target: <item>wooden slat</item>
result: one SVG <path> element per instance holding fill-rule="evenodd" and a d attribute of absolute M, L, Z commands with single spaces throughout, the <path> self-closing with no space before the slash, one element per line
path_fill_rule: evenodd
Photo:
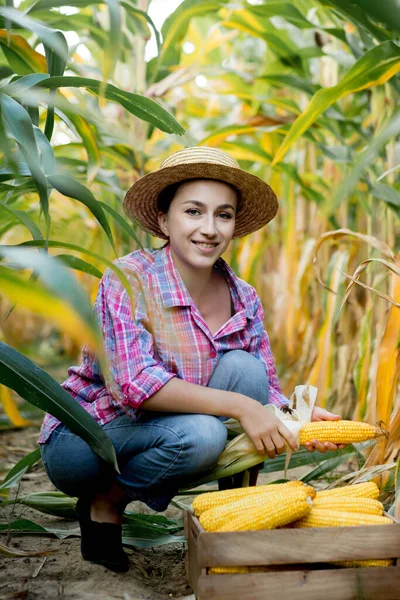
<path fill-rule="evenodd" d="M 201 569 L 198 560 L 198 542 L 200 531 L 198 521 L 193 519 L 187 511 L 184 516 L 184 527 L 185 535 L 188 541 L 188 548 L 185 560 L 186 575 L 189 583 L 193 590 L 196 591 L 199 578 L 202 573 L 205 574 L 205 569 Z"/>
<path fill-rule="evenodd" d="M 299 529 L 218 533 L 200 533 L 198 541 L 198 558 L 200 567 L 252 565 L 270 565 L 327 562 L 342 560 L 377 558 L 400 558 L 400 523 L 391 525 L 381 525 L 354 527 Z"/>
<path fill-rule="evenodd" d="M 400 567 L 381 568 L 338 569 L 315 571 L 301 571 L 270 573 L 226 575 L 201 575 L 198 581 L 196 600 L 263 600 L 275 598 L 282 600 L 320 600 L 324 598 L 328 600 L 394 600 L 400 600 Z"/>

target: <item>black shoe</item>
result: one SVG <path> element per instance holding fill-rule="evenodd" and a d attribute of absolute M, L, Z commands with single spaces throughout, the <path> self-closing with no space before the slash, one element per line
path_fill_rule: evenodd
<path fill-rule="evenodd" d="M 79 520 L 81 531 L 81 551 L 83 559 L 103 566 L 111 570 L 118 572 L 126 572 L 129 568 L 129 560 L 122 547 L 122 526 L 117 524 L 96 522 L 91 520 L 90 513 L 90 501 L 80 496 L 76 504 L 76 512 Z"/>

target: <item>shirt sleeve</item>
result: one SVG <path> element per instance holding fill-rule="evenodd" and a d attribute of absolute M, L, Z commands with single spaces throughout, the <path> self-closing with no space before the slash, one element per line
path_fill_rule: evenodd
<path fill-rule="evenodd" d="M 121 281 L 111 270 L 107 270 L 100 283 L 99 290 L 95 304 L 95 312 L 102 328 L 105 352 L 108 362 L 109 374 L 106 378 L 108 390 L 113 396 L 114 404 L 129 414 L 132 408 L 137 409 L 143 402 L 154 394 L 176 375 L 167 371 L 158 359 L 154 350 L 152 335 L 145 326 L 148 317 L 145 310 L 145 304 L 141 299 L 138 285 L 129 277 L 134 293 L 134 313 L 131 300 Z"/>
<path fill-rule="evenodd" d="M 278 377 L 276 371 L 275 363 L 270 344 L 268 335 L 264 327 L 264 311 L 260 299 L 256 293 L 255 308 L 255 315 L 253 319 L 253 326 L 255 330 L 255 336 L 252 341 L 251 346 L 251 353 L 258 359 L 264 363 L 268 379 L 269 387 L 269 402 L 278 407 L 290 404 L 289 401 L 282 393 Z"/>

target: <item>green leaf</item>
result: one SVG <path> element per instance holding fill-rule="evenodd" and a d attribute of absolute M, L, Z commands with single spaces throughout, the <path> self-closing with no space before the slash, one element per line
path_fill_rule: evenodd
<path fill-rule="evenodd" d="M 342 97 L 360 90 L 383 84 L 400 70 L 400 48 L 393 42 L 387 41 L 369 51 L 359 59 L 336 86 L 319 90 L 312 98 L 306 110 L 296 119 L 284 140 L 273 161 L 273 165 L 277 164 L 283 158 L 290 147 L 315 121 L 326 109 Z"/>
<path fill-rule="evenodd" d="M 78 136 L 81 137 L 82 141 L 88 155 L 87 174 L 88 186 L 92 183 L 96 176 L 100 167 L 101 163 L 100 150 L 98 146 L 96 138 L 88 122 L 80 115 L 72 113 L 65 114 L 69 122 L 68 125 L 72 124 Z M 61 118 L 64 116 L 61 112 Z"/>
<path fill-rule="evenodd" d="M 260 5 L 249 6 L 247 9 L 250 13 L 258 17 L 267 18 L 278 16 L 284 18 L 285 20 L 299 28 L 305 29 L 310 28 L 315 28 L 315 25 L 308 21 L 293 4 L 285 2 L 268 2 Z"/>
<path fill-rule="evenodd" d="M 60 33 L 45 26 L 28 16 L 19 11 L 13 9 L 0 6 L 0 15 L 18 25 L 22 28 L 31 31 L 37 35 L 42 42 L 44 46 L 46 46 L 52 50 L 62 58 L 66 58 L 65 37 L 63 42 L 59 35 L 53 35 Z"/>
<path fill-rule="evenodd" d="M 41 207 L 45 218 L 46 226 L 46 238 L 50 227 L 50 218 L 48 202 L 48 191 L 46 178 L 40 167 L 39 154 L 36 143 L 34 131 L 30 117 L 26 110 L 17 102 L 13 98 L 3 93 L 0 96 L 1 109 L 8 129 L 17 142 L 20 150 L 28 166 L 37 187 L 39 195 Z"/>
<path fill-rule="evenodd" d="M 14 390 L 25 400 L 44 411 L 48 412 L 60 420 L 74 433 L 84 439 L 99 456 L 112 465 L 119 472 L 114 446 L 103 429 L 76 400 L 75 400 L 47 373 L 36 365 L 25 356 L 3 342 L 0 342 L 0 383 Z"/>
<path fill-rule="evenodd" d="M 117 253 L 113 238 L 112 232 L 106 216 L 102 207 L 95 198 L 89 189 L 72 177 L 68 175 L 57 174 L 50 176 L 47 178 L 50 184 L 59 192 L 66 196 L 77 200 L 87 206 L 102 227 L 108 238 L 115 253 Z"/>
<path fill-rule="evenodd" d="M 143 250 L 143 246 L 134 230 L 124 219 L 120 214 L 107 204 L 99 201 L 99 203 L 105 211 L 109 212 L 112 216 L 119 224 L 138 245 Z"/>
<path fill-rule="evenodd" d="M 354 165 L 349 173 L 341 183 L 333 199 L 328 208 L 330 214 L 334 214 L 342 201 L 349 195 L 356 185 L 365 169 L 376 160 L 376 158 L 383 147 L 387 144 L 390 139 L 395 138 L 400 134 L 400 111 L 397 111 L 391 118 L 386 121 L 378 132 L 374 136 L 365 149 L 361 152 L 356 160 Z M 378 192 L 383 188 L 378 188 Z"/>
<path fill-rule="evenodd" d="M 94 79 L 70 76 L 62 77 L 51 77 L 41 82 L 37 86 L 48 89 L 55 89 L 61 87 L 74 87 L 78 88 L 83 87 L 94 94 L 99 96 L 103 92 L 104 97 L 110 101 L 118 103 L 126 109 L 127 111 L 141 119 L 154 125 L 166 133 L 172 133 L 182 135 L 185 131 L 183 127 L 163 108 L 158 104 L 152 100 L 144 96 L 125 91 L 110 84 L 106 84 L 103 91 L 102 83 Z"/>
<path fill-rule="evenodd" d="M 104 0 L 108 8 L 110 28 L 108 35 L 108 41 L 105 48 L 103 66 L 103 76 L 104 82 L 108 80 L 112 74 L 120 54 L 122 27 L 122 21 L 121 8 L 119 0 Z"/>
<path fill-rule="evenodd" d="M 170 543 L 183 543 L 187 541 L 184 536 L 173 535 L 163 526 L 157 523 L 157 515 L 139 515 L 138 513 L 135 523 L 124 523 L 122 527 L 122 541 L 125 546 L 132 547 L 145 548 L 156 547 Z M 76 537 L 80 536 L 80 527 L 64 529 L 44 527 L 33 522 L 27 519 L 20 519 L 11 523 L 0 524 L 0 531 L 9 531 L 13 533 L 25 534 L 52 534 L 61 539 L 72 536 Z"/>
<path fill-rule="evenodd" d="M 28 469 L 39 461 L 41 458 L 40 448 L 37 449 L 25 456 L 15 465 L 11 469 L 7 474 L 3 480 L 0 485 L 0 489 L 6 489 L 17 486 Z"/>
<path fill-rule="evenodd" d="M 91 330 L 94 339 L 99 335 L 97 324 L 92 308 L 84 291 L 80 286 L 75 278 L 54 258 L 48 255 L 42 253 L 34 252 L 22 247 L 0 246 L 0 255 L 9 259 L 24 269 L 32 269 L 41 279 L 53 295 L 67 303 L 86 324 L 88 329 Z M 45 244 L 38 240 L 34 243 Z"/>
<path fill-rule="evenodd" d="M 43 236 L 40 230 L 34 222 L 29 216 L 26 211 L 17 210 L 2 202 L 0 202 L 0 209 L 5 210 L 17 218 L 29 231 L 34 239 L 43 240 Z"/>
<path fill-rule="evenodd" d="M 45 49 L 48 71 L 51 76 L 62 76 L 67 65 L 68 53 L 68 45 L 64 36 L 60 31 L 56 31 L 52 35 L 51 39 L 55 40 L 57 45 L 63 50 L 59 53 L 55 52 L 53 48 L 45 44 Z M 57 90 L 51 90 L 49 96 L 49 101 L 45 125 L 44 133 L 49 142 L 51 139 L 54 127 L 54 100 Z"/>
<path fill-rule="evenodd" d="M 336 456 L 327 460 L 322 461 L 319 465 L 312 470 L 300 479 L 305 483 L 307 483 L 317 479 L 321 478 L 328 473 L 342 464 L 346 462 L 354 455 L 356 455 L 356 451 L 352 454 L 346 453 L 342 454 L 338 452 Z"/>
<path fill-rule="evenodd" d="M 62 262 L 66 266 L 72 269 L 80 271 L 94 276 L 101 279 L 102 273 L 93 265 L 77 257 L 71 255 L 65 254 L 60 254 L 55 257 Z"/>
<path fill-rule="evenodd" d="M 371 192 L 374 197 L 378 198 L 395 207 L 400 209 L 400 192 L 395 189 L 395 188 L 385 184 L 376 184 L 372 187 Z"/>
<path fill-rule="evenodd" d="M 131 285 L 130 285 L 129 281 L 124 273 L 118 266 L 102 256 L 87 250 L 83 247 L 63 242 L 49 240 L 46 245 L 50 248 L 63 248 L 71 250 L 93 257 L 98 261 L 108 266 L 116 275 L 120 280 L 126 291 L 132 303 L 132 311 L 134 311 L 134 299 Z M 4 248 L 31 248 L 29 247 L 42 248 L 45 246 L 45 242 L 40 240 L 35 240 L 22 243 L 17 246 L 0 246 L 0 256 Z"/>
<path fill-rule="evenodd" d="M 5 29 L 0 31 L 0 46 L 12 70 L 21 75 L 26 75 L 33 72 L 46 72 L 46 61 L 43 55 L 40 54 L 30 47 L 27 41 L 22 36 L 9 33 Z"/>
<path fill-rule="evenodd" d="M 176 9 L 165 21 L 162 30 L 163 42 L 161 50 L 160 64 L 170 65 L 176 64 L 179 56 L 179 45 L 186 34 L 192 18 L 206 15 L 210 13 L 217 13 L 224 4 L 226 4 L 227 0 L 217 0 L 213 1 L 207 0 L 184 0 Z"/>

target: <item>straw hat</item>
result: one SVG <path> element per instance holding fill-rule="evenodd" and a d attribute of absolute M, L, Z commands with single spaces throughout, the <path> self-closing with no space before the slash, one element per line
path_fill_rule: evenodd
<path fill-rule="evenodd" d="M 160 238 L 169 239 L 161 230 L 158 223 L 158 210 L 157 202 L 159 193 L 169 185 L 192 179 L 211 179 L 228 183 L 235 187 L 240 193 L 240 207 L 236 217 L 236 223 L 233 238 L 241 237 L 259 229 L 271 220 L 276 214 L 278 207 L 278 202 L 275 194 L 269 185 L 256 176 L 244 171 L 234 159 L 226 153 L 216 148 L 201 146 L 183 149 L 172 154 L 164 160 L 159 169 L 140 178 L 133 184 L 126 194 L 124 201 L 124 209 L 128 216 L 146 231 Z"/>

